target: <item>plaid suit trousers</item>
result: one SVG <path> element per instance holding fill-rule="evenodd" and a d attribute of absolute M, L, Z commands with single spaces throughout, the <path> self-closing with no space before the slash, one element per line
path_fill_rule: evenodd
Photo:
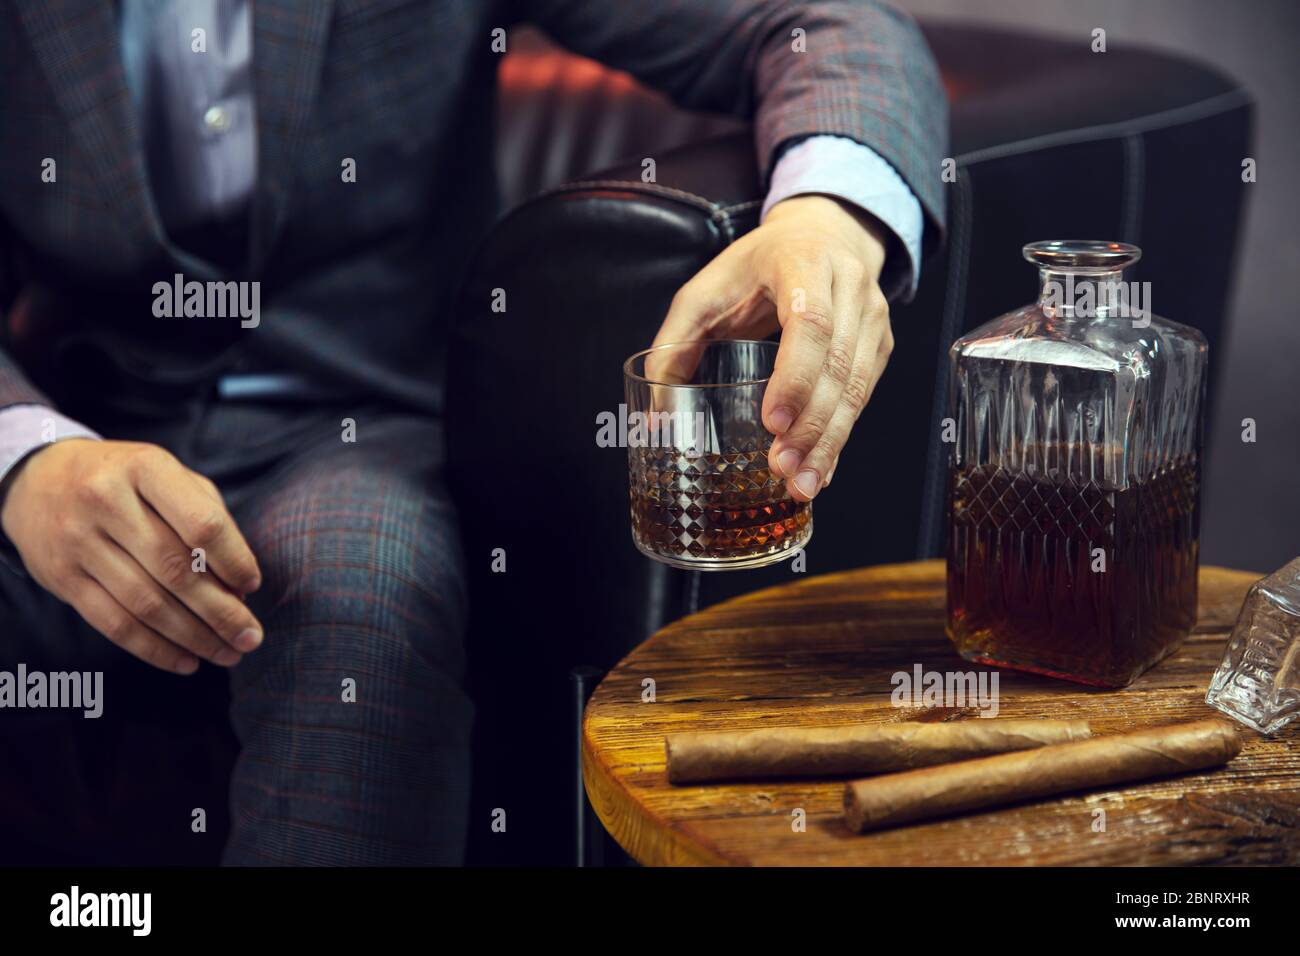
<path fill-rule="evenodd" d="M 465 596 L 456 518 L 440 483 L 441 429 L 435 420 L 378 408 L 227 405 L 195 406 L 180 420 L 133 417 L 92 422 L 105 436 L 159 443 L 219 484 L 262 569 L 264 586 L 248 600 L 266 629 L 265 643 L 228 673 L 229 714 L 239 744 L 229 777 L 229 835 L 220 859 L 235 865 L 403 865 L 459 863 L 463 858 L 472 708 L 463 689 Z M 160 673 L 124 654 L 24 576 L 0 568 L 4 634 L 0 668 L 104 669 L 104 718 L 84 721 L 79 713 L 30 712 L 25 734 L 5 734 L 0 744 L 5 766 L 27 769 L 19 798 L 0 785 L 0 806 L 23 798 L 23 819 L 44 815 L 50 835 L 24 834 L 32 858 L 45 862 L 61 859 L 49 846 L 83 843 L 67 860 L 159 862 L 189 859 L 175 844 L 206 837 L 192 832 L 190 819 L 214 762 L 206 753 L 225 694 L 225 672 L 208 664 L 193 679 Z M 147 806 L 116 806 L 117 781 L 149 782 Z M 114 831 L 134 844 L 127 848 L 104 844 L 104 833 Z M 346 441 L 345 419 L 351 419 L 355 441 Z"/>

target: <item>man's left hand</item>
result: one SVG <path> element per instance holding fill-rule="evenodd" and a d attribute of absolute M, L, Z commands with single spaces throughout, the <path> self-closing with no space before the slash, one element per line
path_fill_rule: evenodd
<path fill-rule="evenodd" d="M 766 389 L 762 412 L 764 425 L 775 436 L 768 461 L 797 500 L 809 500 L 831 481 L 843 445 L 883 371 L 893 347 L 887 302 L 878 285 L 885 256 L 885 233 L 875 220 L 853 207 L 823 195 L 799 195 L 771 207 L 762 225 L 729 246 L 679 290 L 653 344 L 723 338 L 763 338 L 782 330 L 775 369 Z"/>

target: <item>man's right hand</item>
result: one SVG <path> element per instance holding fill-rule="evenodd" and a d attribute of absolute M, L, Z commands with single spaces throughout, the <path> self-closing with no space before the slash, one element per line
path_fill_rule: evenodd
<path fill-rule="evenodd" d="M 198 657 L 228 668 L 261 643 L 263 629 L 241 598 L 261 585 L 259 566 L 213 482 L 188 469 L 163 448 L 142 443 L 69 439 L 46 446 L 28 457 L 11 477 L 0 511 L 0 523 L 35 581 L 72 607 L 94 628 L 131 654 L 161 669 L 189 675 L 198 669 Z M 207 571 L 197 571 L 195 549 L 201 549 Z"/>

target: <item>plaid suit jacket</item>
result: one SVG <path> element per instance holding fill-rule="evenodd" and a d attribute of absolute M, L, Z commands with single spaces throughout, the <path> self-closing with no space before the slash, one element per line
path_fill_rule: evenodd
<path fill-rule="evenodd" d="M 0 308 L 10 315 L 7 352 L 0 354 L 0 405 L 45 400 L 13 355 L 19 339 L 50 335 L 9 311 L 20 288 L 76 289 L 82 321 L 107 323 L 150 314 L 153 282 L 173 277 L 255 279 L 261 282 L 262 323 L 243 333 L 242 348 L 263 360 L 319 373 L 417 407 L 437 408 L 442 315 L 472 250 L 497 213 L 492 170 L 492 96 L 499 53 L 492 48 L 493 31 L 528 19 L 573 50 L 628 71 L 686 107 L 754 117 L 758 161 L 767 172 L 784 146 L 809 134 L 834 133 L 863 142 L 892 163 L 922 201 L 931 245 L 943 223 L 939 165 L 945 143 L 946 106 L 936 70 L 919 32 L 905 18 L 873 0 L 641 0 L 635 3 L 544 0 L 256 0 L 253 29 L 259 170 L 246 257 L 240 268 L 221 274 L 169 244 L 151 199 L 137 124 L 125 85 L 111 3 L 106 0 L 0 0 L 0 224 Z M 125 322 L 127 338 L 160 335 L 161 324 Z M 344 161 L 355 161 L 356 182 L 345 182 Z M 53 159 L 56 179 L 42 181 Z"/>

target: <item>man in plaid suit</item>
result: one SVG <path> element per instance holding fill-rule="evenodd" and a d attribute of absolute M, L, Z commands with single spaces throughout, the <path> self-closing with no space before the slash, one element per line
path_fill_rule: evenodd
<path fill-rule="evenodd" d="M 0 571 L 0 670 L 105 671 L 105 717 L 3 709 L 4 819 L 25 829 L 5 836 L 38 857 L 57 841 L 81 846 L 80 858 L 118 860 L 106 834 L 123 825 L 115 784 L 131 775 L 157 781 L 131 834 L 157 860 L 202 808 L 188 783 L 203 769 L 190 718 L 228 697 L 239 750 L 231 775 L 228 862 L 284 864 L 454 863 L 463 855 L 472 706 L 462 688 L 464 597 L 455 515 L 441 483 L 441 313 L 475 243 L 496 213 L 490 158 L 494 71 L 515 22 L 533 21 L 567 47 L 628 71 L 690 108 L 754 116 L 757 156 L 769 186 L 762 223 L 693 278 L 674 299 L 657 341 L 782 333 L 781 357 L 764 405 L 774 466 L 804 500 L 822 489 L 892 347 L 886 300 L 914 289 L 922 251 L 939 235 L 945 108 L 936 73 L 920 35 L 906 19 L 870 0 L 646 0 L 632 5 L 580 0 L 0 0 L 0 308 L 5 316 L 0 372 L 0 514 L 9 568 Z M 140 767 L 160 746 L 172 765 Z"/>

